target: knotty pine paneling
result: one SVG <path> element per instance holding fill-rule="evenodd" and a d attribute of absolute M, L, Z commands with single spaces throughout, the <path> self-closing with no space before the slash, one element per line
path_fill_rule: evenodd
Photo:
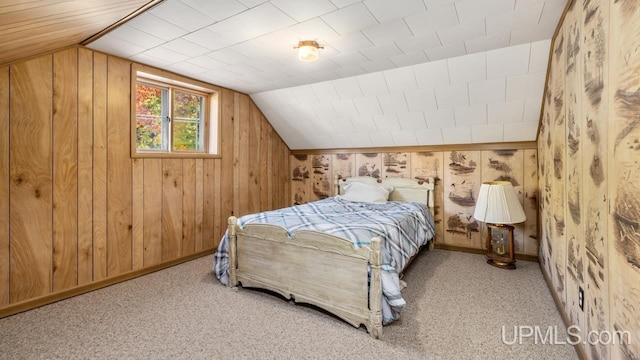
<path fill-rule="evenodd" d="M 195 159 L 130 158 L 131 62 L 83 48 L 76 47 L 0 68 L 0 239 L 0 316 L 28 307 L 47 296 L 66 293 L 77 288 L 158 265 L 194 254 L 213 251 L 224 234 L 228 216 L 283 207 L 290 203 L 290 189 L 288 169 L 290 151 L 247 95 L 224 89 L 220 92 L 221 153 L 219 158 Z"/>
<path fill-rule="evenodd" d="M 80 215 L 78 223 L 78 285 L 83 285 L 89 283 L 93 280 L 93 196 L 93 108 L 93 52 L 79 47 L 78 52 L 78 121 L 77 129 L 78 153 L 78 171 L 77 175 L 78 183 L 78 211 Z"/>
<path fill-rule="evenodd" d="M 107 115 L 107 232 L 107 276 L 113 276 L 132 271 L 132 259 L 131 254 L 132 238 L 132 168 L 130 154 L 130 87 L 131 62 L 109 56 L 107 63 L 108 68 Z"/>
<path fill-rule="evenodd" d="M 213 209 L 212 214 L 207 219 L 213 219 L 213 236 L 208 236 L 206 244 L 208 248 L 217 248 L 218 245 L 227 227 L 227 220 L 231 213 L 223 213 L 220 211 L 222 198 L 221 193 L 221 182 L 220 180 L 222 176 L 220 159 L 216 159 L 212 161 L 213 165 L 213 178 L 214 180 L 207 183 L 207 189 L 213 189 L 209 190 L 210 196 L 209 194 L 210 202 L 214 205 L 207 208 L 209 209 Z M 211 222 L 208 223 L 208 228 L 211 229 Z M 225 221 L 221 221 L 223 216 L 225 216 Z M 216 209 L 219 213 L 219 215 L 215 213 Z"/>
<path fill-rule="evenodd" d="M 205 176 L 203 193 L 204 209 L 204 219 L 203 242 L 204 248 L 210 248 L 214 247 L 215 239 L 216 236 L 214 227 L 215 225 L 214 219 L 215 215 L 215 196 L 214 192 L 215 188 L 215 183 L 219 181 L 215 171 L 215 164 L 216 160 L 212 159 L 205 159 L 203 164 L 204 168 L 203 172 Z"/>
<path fill-rule="evenodd" d="M 162 189 L 163 194 L 162 199 L 162 229 L 163 233 L 162 240 L 162 261 L 172 260 L 180 256 L 182 249 L 182 222 L 183 210 L 182 205 L 183 191 L 183 159 L 162 159 L 163 180 Z"/>
<path fill-rule="evenodd" d="M 250 98 L 244 94 L 237 94 L 238 101 L 235 106 L 238 108 L 237 115 L 234 119 L 234 123 L 238 130 L 236 134 L 234 146 L 238 149 L 236 155 L 237 159 L 234 165 L 236 169 L 237 179 L 237 185 L 233 195 L 237 195 L 238 203 L 236 216 L 242 216 L 250 213 L 249 202 L 250 195 L 249 190 L 250 148 L 256 144 L 251 144 L 249 136 L 250 132 Z"/>
<path fill-rule="evenodd" d="M 10 180 L 7 174 L 9 174 L 9 134 L 10 130 L 9 125 L 9 67 L 0 67 L 0 172 L 3 176 L 0 177 L 0 307 L 9 305 L 9 290 L 10 286 L 9 279 L 10 270 L 9 255 L 10 248 L 9 227 L 9 198 Z"/>
<path fill-rule="evenodd" d="M 290 157 L 290 151 L 286 145 L 282 142 L 279 142 L 278 145 L 280 149 L 280 155 L 278 159 L 280 165 L 280 169 L 286 169 L 286 172 L 281 171 L 277 172 L 280 179 L 279 184 L 283 182 L 286 184 L 280 195 L 277 199 L 281 202 L 279 206 L 275 207 L 278 208 L 288 206 L 291 204 L 291 199 L 288 194 L 290 194 L 291 190 L 291 185 L 289 181 L 288 174 L 289 176 L 288 170 L 290 169 L 290 165 L 289 161 Z"/>
<path fill-rule="evenodd" d="M 196 159 L 184 159 L 183 164 L 183 182 L 182 213 L 182 249 L 181 256 L 189 255 L 195 253 L 195 243 L 196 237 L 195 233 L 196 225 L 195 221 L 196 205 Z"/>
<path fill-rule="evenodd" d="M 68 1 L 50 0 L 32 1 L 8 0 L 1 3 L 0 10 L 0 36 L 3 40 L 3 50 L 0 54 L 0 63 L 3 64 L 45 52 L 77 44 L 135 12 L 142 7 L 148 8 L 160 0 L 106 0 L 72 0 Z"/>
<path fill-rule="evenodd" d="M 77 255 L 78 245 L 77 241 L 78 217 L 78 181 L 77 175 L 78 169 L 78 149 L 77 145 L 78 129 L 77 119 L 78 97 L 77 81 L 78 70 L 77 47 L 53 54 L 53 202 L 53 292 L 77 286 Z"/>
<path fill-rule="evenodd" d="M 163 227 L 158 225 L 162 224 L 163 186 L 162 159 L 144 159 L 143 172 L 144 179 L 143 212 L 143 229 L 144 252 L 143 259 L 144 266 L 149 266 L 161 263 L 162 259 L 162 235 Z"/>
<path fill-rule="evenodd" d="M 223 228 L 226 226 L 228 217 L 232 215 L 236 215 L 234 203 L 235 196 L 234 180 L 236 176 L 234 169 L 234 152 L 235 148 L 234 144 L 235 136 L 221 136 L 221 140 L 220 149 L 222 158 L 220 160 L 220 176 L 216 182 L 220 184 L 220 190 L 221 194 L 225 194 L 225 198 L 218 202 L 220 211 L 219 218 Z M 235 99 L 233 91 L 226 89 L 222 89 L 221 93 L 220 104 L 221 112 L 220 110 L 221 134 L 234 134 L 235 130 L 234 113 L 234 109 Z"/>
<path fill-rule="evenodd" d="M 204 218 L 203 214 L 204 206 L 204 164 L 203 159 L 195 159 L 195 206 L 194 210 L 195 212 L 194 216 L 195 226 L 194 251 L 198 252 L 203 250 L 203 236 Z"/>
<path fill-rule="evenodd" d="M 101 53 L 93 52 L 94 56 L 93 77 L 93 280 L 98 281 L 107 278 L 107 155 L 107 56 Z"/>
<path fill-rule="evenodd" d="M 144 185 L 144 162 L 139 158 L 135 159 L 132 159 L 132 269 L 136 270 L 144 268 Z"/>
<path fill-rule="evenodd" d="M 276 141 L 272 138 L 275 132 L 269 125 L 268 138 L 268 146 L 267 150 L 268 154 L 268 164 L 273 164 L 273 166 L 267 166 L 268 170 L 267 171 L 267 185 L 268 193 L 272 195 L 267 197 L 266 208 L 276 208 L 275 204 L 279 203 L 273 198 L 280 197 L 277 186 L 278 180 L 277 176 L 278 172 L 275 167 L 279 165 L 278 158 L 279 160 L 279 148 Z M 287 179 L 286 181 L 287 185 L 289 182 Z M 287 204 L 288 202 L 288 195 L 287 198 Z M 288 171 L 286 175 L 288 176 Z"/>
<path fill-rule="evenodd" d="M 274 139 L 275 131 L 271 131 L 272 135 L 270 142 L 269 152 L 271 156 L 270 162 L 273 166 L 269 166 L 270 170 L 270 177 L 271 187 L 268 188 L 272 196 L 269 197 L 268 208 L 280 208 L 288 206 L 291 202 L 289 187 L 290 183 L 289 178 L 289 154 L 283 157 L 282 147 L 286 147 L 284 144 Z M 286 169 L 286 173 L 282 176 L 282 172 L 277 169 Z M 285 187 L 279 186 L 284 180 Z"/>
<path fill-rule="evenodd" d="M 280 208 L 290 206 L 292 201 L 291 192 L 291 183 L 289 179 L 289 172 L 290 166 L 289 159 L 290 151 L 283 142 L 276 140 L 278 139 L 274 131 L 271 140 L 271 149 L 272 158 L 271 162 L 273 165 L 269 167 L 272 169 L 272 184 L 271 191 L 273 195 L 270 199 L 270 204 L 269 208 Z M 284 171 L 278 171 L 281 169 L 287 169 Z M 280 185 L 284 183 L 284 187 Z"/>
<path fill-rule="evenodd" d="M 260 172 L 259 179 L 259 183 L 263 184 L 267 191 L 263 191 L 260 188 L 258 192 L 259 196 L 259 208 L 269 208 L 269 193 L 272 187 L 271 177 L 269 172 L 272 170 L 269 165 L 272 160 L 272 155 L 269 151 L 271 141 L 270 137 L 273 132 L 265 117 L 258 111 L 257 112 L 259 119 L 261 132 L 259 139 L 258 154 L 260 154 L 259 160 L 258 171 Z M 252 108 L 258 109 L 254 104 Z"/>
<path fill-rule="evenodd" d="M 52 212 L 53 208 L 52 149 L 53 56 L 48 55 L 11 66 L 10 71 L 10 127 L 9 171 L 10 181 L 10 290 L 11 302 L 18 302 L 48 294 L 52 291 L 53 255 L 52 237 L 53 227 Z"/>
<path fill-rule="evenodd" d="M 240 94 L 233 92 L 232 94 L 233 98 L 231 119 L 233 126 L 233 134 L 234 134 L 232 143 L 233 155 L 233 168 L 232 166 L 233 174 L 232 180 L 233 186 L 232 194 L 233 196 L 233 213 L 235 216 L 239 216 L 240 210 L 240 192 L 239 194 L 240 180 L 239 162 L 240 152 L 240 125 L 241 121 L 240 116 Z"/>
<path fill-rule="evenodd" d="M 261 172 L 260 167 L 261 163 L 260 161 L 261 155 L 260 151 L 262 142 L 260 140 L 262 129 L 259 109 L 252 102 L 249 107 L 249 125 L 248 144 L 247 148 L 249 152 L 247 163 L 248 167 L 247 172 L 248 187 L 251 188 L 260 182 L 260 176 Z M 261 205 L 260 200 L 262 195 L 260 189 L 256 191 L 250 191 L 247 188 L 248 202 L 248 206 L 247 213 L 254 213 L 260 210 Z"/>

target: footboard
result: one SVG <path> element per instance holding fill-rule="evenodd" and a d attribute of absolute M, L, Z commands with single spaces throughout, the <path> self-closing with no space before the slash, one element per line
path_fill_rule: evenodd
<path fill-rule="evenodd" d="M 382 333 L 382 318 L 381 301 L 382 291 L 380 273 L 381 259 L 380 238 L 371 239 L 371 247 L 354 248 L 349 240 L 320 232 L 303 230 L 290 237 L 285 229 L 277 226 L 265 224 L 248 224 L 242 229 L 238 226 L 236 217 L 230 217 L 228 230 L 229 240 L 229 286 L 255 287 L 274 291 L 288 299 L 317 306 L 341 318 L 356 327 L 364 324 L 372 337 L 379 338 Z M 371 281 L 369 286 L 369 268 Z"/>

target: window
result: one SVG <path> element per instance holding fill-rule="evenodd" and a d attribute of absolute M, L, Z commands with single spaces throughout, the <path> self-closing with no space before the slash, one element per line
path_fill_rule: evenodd
<path fill-rule="evenodd" d="M 132 99 L 134 110 L 135 120 L 132 129 L 132 152 L 134 157 L 203 157 L 218 154 L 218 96 L 216 91 L 200 84 L 194 84 L 171 73 L 171 77 L 161 76 L 151 72 L 136 70 L 136 76 Z"/>

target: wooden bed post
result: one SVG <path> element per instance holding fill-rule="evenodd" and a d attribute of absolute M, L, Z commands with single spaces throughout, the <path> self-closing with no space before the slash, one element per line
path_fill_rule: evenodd
<path fill-rule="evenodd" d="M 381 337 L 383 329 L 382 324 L 382 307 L 381 303 L 382 293 L 381 274 L 380 276 L 382 262 L 381 245 L 381 240 L 379 237 L 375 237 L 371 240 L 370 249 L 371 247 L 370 258 L 370 278 L 370 291 L 369 295 L 370 311 L 370 328 L 368 329 L 371 336 L 377 339 Z"/>
<path fill-rule="evenodd" d="M 237 236 L 236 231 L 237 217 L 232 216 L 228 218 L 228 227 L 229 249 L 228 259 L 229 261 L 229 281 L 228 286 L 233 287 L 237 285 L 236 275 L 237 263 L 237 258 L 236 254 L 237 246 Z"/>
<path fill-rule="evenodd" d="M 435 217 L 435 204 L 434 197 L 435 185 L 435 181 L 434 177 L 429 177 L 428 181 L 430 189 L 428 192 L 428 200 L 427 204 L 430 210 L 433 217 Z"/>
<path fill-rule="evenodd" d="M 340 175 L 336 173 L 334 176 L 334 196 L 339 195 L 340 195 L 339 192 L 340 186 L 339 184 L 341 177 Z"/>

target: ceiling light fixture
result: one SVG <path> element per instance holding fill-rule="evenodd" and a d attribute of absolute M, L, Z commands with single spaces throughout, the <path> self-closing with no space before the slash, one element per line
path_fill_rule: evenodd
<path fill-rule="evenodd" d="M 298 59 L 304 62 L 309 62 L 316 61 L 319 57 L 319 49 L 324 49 L 324 47 L 320 46 L 316 41 L 312 40 L 307 40 L 303 41 L 299 41 L 298 45 L 293 48 L 298 50 Z"/>

